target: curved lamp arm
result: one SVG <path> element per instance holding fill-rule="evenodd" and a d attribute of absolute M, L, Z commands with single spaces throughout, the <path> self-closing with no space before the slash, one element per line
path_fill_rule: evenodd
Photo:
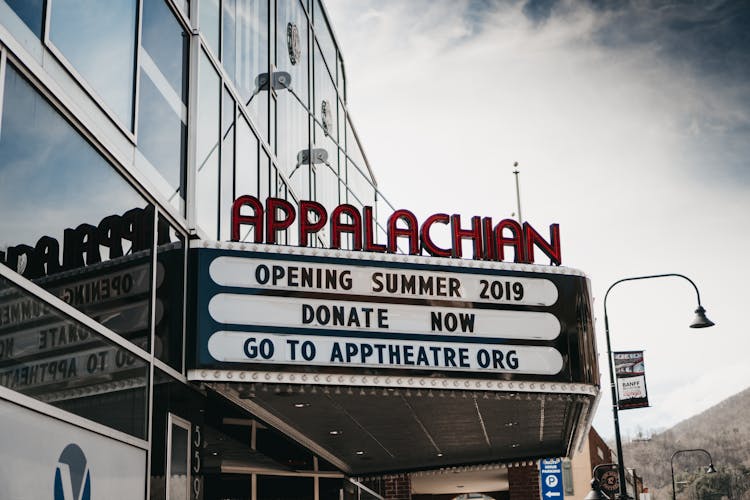
<path fill-rule="evenodd" d="M 674 459 L 678 454 L 690 452 L 700 452 L 704 453 L 708 456 L 709 460 L 709 465 L 707 469 L 707 473 L 711 473 L 716 472 L 713 465 L 713 460 L 710 454 L 707 450 L 703 449 L 686 449 L 684 450 L 678 450 L 673 453 L 670 459 L 671 476 L 672 484 L 672 499 L 676 500 L 676 487 L 674 475 L 674 468 L 673 463 Z"/>
<path fill-rule="evenodd" d="M 697 295 L 697 299 L 698 307 L 702 307 L 700 297 L 700 293 L 697 287 L 693 281 L 689 278 L 681 274 L 673 273 L 663 274 L 649 275 L 634 277 L 624 278 L 619 280 L 615 282 L 610 286 L 605 294 L 604 303 L 605 315 L 606 317 L 606 308 L 607 298 L 612 288 L 622 282 L 640 280 L 657 278 L 670 277 L 679 277 L 684 279 L 688 281 L 693 287 Z"/>
<path fill-rule="evenodd" d="M 673 273 L 668 273 L 624 278 L 616 281 L 606 290 L 604 301 L 604 316 L 607 347 L 613 415 L 615 430 L 616 450 L 618 458 L 618 471 L 620 486 L 620 498 L 627 499 L 626 484 L 625 486 L 626 478 L 619 422 L 619 398 L 617 393 L 609 329 L 607 306 L 607 301 L 610 291 L 617 285 L 624 282 L 657 278 L 674 277 L 682 278 L 690 283 L 696 292 L 698 306 L 695 311 L 696 317 L 690 327 L 695 328 L 709 327 L 715 325 L 705 315 L 705 310 L 701 304 L 699 290 L 693 281 L 689 278 L 681 274 Z"/>

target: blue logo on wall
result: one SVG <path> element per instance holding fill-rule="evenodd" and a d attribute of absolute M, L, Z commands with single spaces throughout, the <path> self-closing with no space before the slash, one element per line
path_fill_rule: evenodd
<path fill-rule="evenodd" d="M 71 443 L 64 448 L 59 458 L 55 473 L 54 490 L 54 500 L 91 500 L 91 480 L 86 458 L 83 452 L 79 446 Z"/>

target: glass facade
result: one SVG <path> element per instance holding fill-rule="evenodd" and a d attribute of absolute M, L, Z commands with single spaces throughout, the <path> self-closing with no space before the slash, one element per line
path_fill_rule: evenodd
<path fill-rule="evenodd" d="M 376 205 L 375 187 L 346 113 L 344 64 L 320 1 L 287 0 L 28 0 L 0 0 L 0 22 L 10 39 L 0 38 L 0 323 L 0 397 L 16 404 L 42 405 L 48 414 L 145 451 L 151 473 L 144 499 L 267 498 L 339 498 L 360 488 L 325 460 L 219 393 L 186 381 L 186 324 L 189 317 L 190 239 L 229 241 L 232 200 L 242 195 L 318 201 L 330 210 L 338 204 Z M 237 472 L 227 473 L 223 465 L 239 456 L 248 457 Z M 285 244 L 296 244 L 296 227 L 279 237 Z M 18 47 L 34 44 L 43 64 Z M 327 246 L 324 236 L 313 244 Z"/>
<path fill-rule="evenodd" d="M 135 75 L 137 0 L 114 0 L 104 3 L 87 0 L 55 0 L 49 5 L 50 12 L 49 41 L 62 55 L 102 101 L 127 130 L 132 130 Z"/>

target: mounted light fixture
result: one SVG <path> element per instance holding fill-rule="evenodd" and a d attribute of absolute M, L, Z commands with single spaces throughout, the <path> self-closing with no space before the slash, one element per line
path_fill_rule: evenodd
<path fill-rule="evenodd" d="M 255 96 L 262 91 L 268 91 L 270 87 L 274 90 L 290 89 L 292 78 L 288 72 L 282 71 L 274 71 L 269 78 L 269 73 L 260 73 L 255 79 L 255 89 L 246 102 L 244 107 L 247 107 Z"/>
<path fill-rule="evenodd" d="M 618 497 L 621 499 L 627 498 L 624 458 L 620 433 L 619 416 L 619 399 L 616 387 L 614 361 L 611 345 L 609 329 L 609 323 L 607 309 L 607 301 L 609 293 L 616 285 L 630 281 L 669 277 L 677 277 L 685 280 L 689 282 L 695 290 L 697 298 L 697 308 L 695 311 L 696 315 L 689 328 L 704 328 L 714 326 L 714 323 L 705 316 L 705 309 L 701 306 L 700 293 L 695 283 L 689 278 L 681 274 L 673 273 L 666 274 L 649 275 L 626 278 L 621 279 L 615 282 L 607 289 L 604 299 L 604 317 L 608 359 L 613 417 L 615 432 L 616 451 L 618 459 L 618 467 L 619 485 L 620 489 Z"/>
<path fill-rule="evenodd" d="M 297 154 L 297 163 L 290 173 L 289 178 L 297 171 L 300 166 L 304 165 L 325 164 L 330 166 L 328 163 L 328 152 L 322 148 L 313 148 L 312 150 L 306 149 L 300 150 Z"/>
<path fill-rule="evenodd" d="M 690 328 L 703 328 L 710 327 L 715 325 L 712 321 L 707 318 L 705 314 L 705 310 L 700 304 L 695 311 L 696 316 L 690 326 Z"/>

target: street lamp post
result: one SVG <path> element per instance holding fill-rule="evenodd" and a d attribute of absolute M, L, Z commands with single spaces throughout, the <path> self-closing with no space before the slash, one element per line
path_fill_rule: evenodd
<path fill-rule="evenodd" d="M 690 328 L 701 328 L 715 326 L 705 315 L 705 310 L 701 304 L 699 291 L 695 283 L 684 275 L 673 273 L 668 274 L 648 275 L 621 279 L 613 283 L 606 292 L 604 300 L 605 330 L 607 346 L 613 416 L 615 431 L 616 449 L 618 460 L 619 492 L 619 496 L 622 500 L 627 498 L 625 469 L 620 430 L 618 408 L 619 410 L 619 399 L 617 394 L 616 383 L 614 372 L 614 364 L 609 331 L 609 326 L 607 310 L 607 299 L 609 294 L 613 287 L 623 282 L 648 279 L 670 277 L 678 277 L 687 280 L 693 287 L 696 293 L 698 306 L 695 312 L 696 316 L 690 326 Z"/>
<path fill-rule="evenodd" d="M 709 474 L 716 473 L 713 463 L 713 459 L 708 451 L 704 449 L 687 449 L 683 450 L 678 450 L 674 452 L 670 460 L 671 473 L 672 489 L 672 499 L 676 500 L 676 487 L 675 482 L 673 460 L 678 454 L 690 452 L 700 452 L 704 453 L 708 456 L 709 460 L 709 464 L 706 469 L 706 473 Z"/>

